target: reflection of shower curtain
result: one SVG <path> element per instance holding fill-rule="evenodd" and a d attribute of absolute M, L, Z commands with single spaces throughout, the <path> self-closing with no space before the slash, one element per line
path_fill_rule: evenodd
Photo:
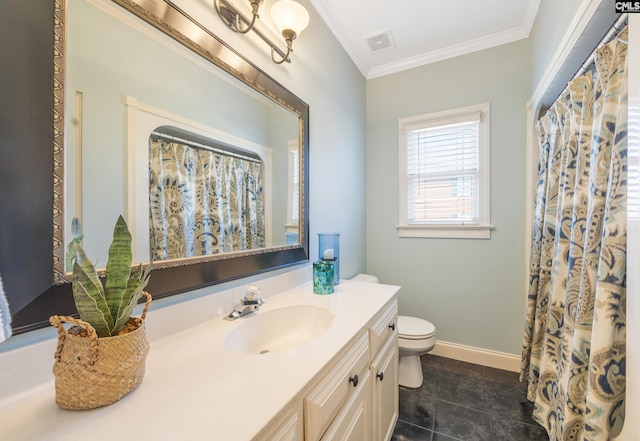
<path fill-rule="evenodd" d="M 265 220 L 261 164 L 259 163 L 177 143 L 168 143 L 162 140 L 150 141 L 150 239 L 152 253 L 155 247 L 155 259 L 173 259 L 261 248 L 265 246 Z"/>
<path fill-rule="evenodd" d="M 534 402 L 534 418 L 547 429 L 551 440 L 606 441 L 623 402 L 625 387 L 626 219 L 627 84 L 626 75 L 626 43 L 614 40 L 597 51 L 594 70 L 572 81 L 537 126 L 541 152 L 537 189 L 521 378 L 528 380 L 528 398 Z M 626 41 L 626 28 L 618 37 Z"/>

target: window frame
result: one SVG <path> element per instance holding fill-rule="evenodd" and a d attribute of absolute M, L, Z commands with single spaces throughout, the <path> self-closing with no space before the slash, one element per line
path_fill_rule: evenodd
<path fill-rule="evenodd" d="M 409 117 L 400 118 L 398 123 L 399 181 L 399 222 L 397 226 L 399 237 L 440 238 L 461 238 L 490 239 L 493 226 L 490 221 L 490 103 L 485 103 L 461 108 L 452 109 Z M 427 224 L 410 223 L 408 219 L 408 186 L 409 182 L 407 167 L 407 130 L 409 126 L 424 125 L 431 127 L 445 126 L 459 122 L 473 114 L 479 114 L 479 131 L 478 135 L 479 149 L 478 194 L 478 224 L 468 224 L 433 223 Z"/>
<path fill-rule="evenodd" d="M 287 201 L 287 220 L 284 226 L 286 235 L 294 235 L 295 243 L 299 240 L 298 235 L 299 230 L 300 204 L 299 182 L 300 178 L 300 163 L 301 157 L 298 139 L 288 140 L 287 147 L 287 152 L 288 164 L 287 168 L 288 178 Z M 286 242 L 289 243 L 289 238 Z"/>

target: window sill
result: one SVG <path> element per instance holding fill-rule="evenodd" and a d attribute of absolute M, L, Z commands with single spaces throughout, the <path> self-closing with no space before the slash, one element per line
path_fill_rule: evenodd
<path fill-rule="evenodd" d="M 491 239 L 491 230 L 496 228 L 492 225 L 462 225 L 458 226 L 438 225 L 397 225 L 399 237 L 430 238 L 456 238 L 479 239 Z"/>

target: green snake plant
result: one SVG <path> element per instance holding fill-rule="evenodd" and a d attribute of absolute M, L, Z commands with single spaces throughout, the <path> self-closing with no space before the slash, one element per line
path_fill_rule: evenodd
<path fill-rule="evenodd" d="M 149 280 L 152 263 L 144 269 L 142 264 L 132 270 L 131 234 L 123 217 L 119 216 L 114 229 L 112 242 L 109 249 L 106 271 L 106 280 L 103 286 L 94 266 L 87 257 L 81 245 L 82 233 L 78 222 L 74 221 L 74 238 L 68 245 L 74 249 L 72 284 L 72 288 L 75 304 L 82 320 L 92 325 L 96 331 L 98 337 L 105 337 L 117 335 L 128 321 Z"/>

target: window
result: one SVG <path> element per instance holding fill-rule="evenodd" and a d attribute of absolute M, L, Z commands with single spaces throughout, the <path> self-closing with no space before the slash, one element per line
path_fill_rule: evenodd
<path fill-rule="evenodd" d="M 288 142 L 288 182 L 287 215 L 287 224 L 285 225 L 286 243 L 291 244 L 299 243 L 298 230 L 299 232 L 300 196 L 299 190 L 300 186 L 300 152 L 298 140 L 292 140 Z"/>
<path fill-rule="evenodd" d="M 489 238 L 491 229 L 490 221 L 489 184 L 489 103 L 464 108 L 399 119 L 400 210 L 399 237 L 434 237 Z"/>

